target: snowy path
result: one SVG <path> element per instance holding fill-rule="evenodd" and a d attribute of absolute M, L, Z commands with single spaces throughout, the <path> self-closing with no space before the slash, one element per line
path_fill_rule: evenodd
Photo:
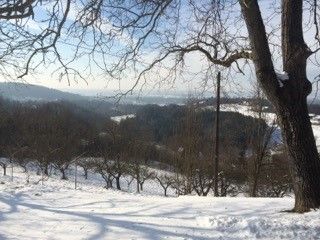
<path fill-rule="evenodd" d="M 8 182 L 0 186 L 1 193 L 0 198 L 0 239 L 69 239 L 86 239 L 90 240 L 101 239 L 211 239 L 320 239 L 320 212 L 312 212 L 304 215 L 284 213 L 280 212 L 292 206 L 292 199 L 288 198 L 282 199 L 216 198 L 210 197 L 197 197 L 193 196 L 174 198 L 167 198 L 159 196 L 143 196 L 91 187 L 80 190 L 76 190 L 63 186 L 57 181 L 57 186 L 25 185 L 12 184 Z"/>

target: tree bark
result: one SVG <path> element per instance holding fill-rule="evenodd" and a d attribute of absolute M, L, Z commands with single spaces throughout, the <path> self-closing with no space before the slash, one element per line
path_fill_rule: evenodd
<path fill-rule="evenodd" d="M 121 190 L 120 179 L 120 178 L 118 175 L 116 178 L 115 176 L 116 182 L 116 186 L 118 190 Z"/>
<path fill-rule="evenodd" d="M 250 193 L 250 197 L 257 197 L 257 193 L 259 177 L 261 172 L 263 158 L 263 154 L 260 149 L 259 151 L 258 149 L 258 153 L 254 160 L 253 159 L 254 163 L 252 164 L 254 164 L 252 184 Z M 260 142 L 260 139 L 259 140 Z"/>
<path fill-rule="evenodd" d="M 66 175 L 65 170 L 64 168 L 60 168 L 60 171 L 62 175 L 61 179 L 63 180 L 67 180 L 68 179 Z"/>
<path fill-rule="evenodd" d="M 259 177 L 261 172 L 262 164 L 265 153 L 265 149 L 262 145 L 266 146 L 268 144 L 269 140 L 270 139 L 265 139 L 266 135 L 265 137 L 264 131 L 262 131 L 261 120 L 262 122 L 262 104 L 260 91 L 258 89 L 257 96 L 257 100 L 258 102 L 256 106 L 255 106 L 258 112 L 257 133 L 257 139 L 253 140 L 256 141 L 258 145 L 257 146 L 255 155 L 253 158 L 253 163 L 252 178 L 252 182 L 250 194 L 250 197 L 257 197 L 257 193 Z M 264 141 L 268 141 L 265 144 Z"/>
<path fill-rule="evenodd" d="M 306 76 L 306 68 L 307 60 L 311 53 L 309 49 L 304 42 L 302 24 L 303 0 L 282 0 L 282 38 L 283 68 L 289 78 L 281 83 L 275 72 L 267 39 L 264 25 L 257 0 L 246 1 L 240 0 L 241 9 L 246 23 L 252 48 L 253 60 L 255 67 L 257 79 L 260 85 L 268 98 L 275 108 L 279 120 L 283 138 L 286 144 L 293 181 L 295 196 L 295 204 L 294 211 L 299 212 L 304 212 L 314 208 L 320 208 L 320 162 L 311 124 L 308 113 L 307 98 L 311 91 L 311 85 Z"/>
<path fill-rule="evenodd" d="M 84 176 L 87 181 L 88 178 L 88 169 L 87 168 L 83 168 L 84 172 Z"/>
<path fill-rule="evenodd" d="M 288 73 L 289 79 L 284 87 L 282 97 L 278 108 L 278 112 L 280 116 L 282 131 L 287 147 L 296 198 L 295 199 L 295 206 L 294 210 L 298 212 L 305 212 L 312 208 L 320 208 L 320 161 L 313 132 L 308 112 L 307 97 L 311 92 L 312 88 L 311 84 L 307 78 L 306 72 L 307 58 L 311 55 L 311 51 L 304 42 L 302 21 L 303 5 L 303 0 L 292 1 L 288 0 L 283 0 L 282 5 L 282 36 L 283 66 L 284 70 Z"/>
<path fill-rule="evenodd" d="M 135 168 L 136 174 L 136 183 L 137 193 L 140 193 L 140 181 L 139 183 L 140 179 L 140 171 L 139 166 L 136 166 L 136 170 Z"/>
<path fill-rule="evenodd" d="M 49 176 L 48 166 L 47 163 L 44 167 L 44 175 Z"/>
<path fill-rule="evenodd" d="M 258 175 L 256 174 L 254 174 L 252 186 L 250 192 L 250 197 L 257 197 L 257 193 L 258 179 Z"/>
<path fill-rule="evenodd" d="M 138 193 L 140 193 L 140 187 L 138 179 L 137 180 L 136 186 L 137 192 Z"/>
<path fill-rule="evenodd" d="M 288 154 L 295 195 L 295 205 L 294 210 L 297 212 L 304 212 L 314 208 L 320 208 L 320 163 L 315 141 L 311 125 L 308 114 L 307 103 L 306 98 L 304 101 L 295 104 L 295 106 L 290 108 L 286 107 L 282 108 L 282 113 L 280 114 L 282 131 L 287 147 Z"/>
<path fill-rule="evenodd" d="M 111 178 L 108 176 L 107 181 L 107 189 L 113 188 L 113 186 Z"/>

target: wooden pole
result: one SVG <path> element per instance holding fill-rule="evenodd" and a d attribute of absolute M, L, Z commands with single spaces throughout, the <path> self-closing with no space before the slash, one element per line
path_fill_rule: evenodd
<path fill-rule="evenodd" d="M 13 160 L 11 158 L 11 180 L 13 183 L 13 168 L 14 168 L 13 164 Z"/>
<path fill-rule="evenodd" d="M 75 162 L 75 189 L 77 189 L 77 166 L 78 166 L 77 162 Z"/>
<path fill-rule="evenodd" d="M 219 71 L 217 76 L 216 103 L 216 109 L 215 128 L 215 140 L 214 159 L 214 196 L 218 197 L 219 195 L 218 186 L 219 178 L 218 180 L 219 174 L 219 132 L 220 104 L 220 88 L 221 74 Z"/>
<path fill-rule="evenodd" d="M 77 177 L 78 173 L 78 162 L 81 157 L 88 152 L 83 152 L 83 153 L 77 156 L 72 162 L 73 163 L 74 161 L 75 165 L 75 174 L 74 172 L 75 176 L 75 182 L 74 180 L 75 189 L 77 189 L 78 183 L 78 175 Z"/>

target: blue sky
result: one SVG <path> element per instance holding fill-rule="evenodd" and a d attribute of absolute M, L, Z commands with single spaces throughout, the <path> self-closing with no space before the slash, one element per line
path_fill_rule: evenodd
<path fill-rule="evenodd" d="M 52 74 L 55 67 L 51 65 L 50 67 L 46 66 L 39 67 L 36 74 L 28 76 L 24 79 L 29 83 L 41 85 L 53 88 L 75 92 L 100 93 L 106 91 L 116 90 L 120 88 L 125 89 L 130 88 L 133 84 L 134 78 L 131 72 L 120 81 L 120 87 L 118 81 L 108 78 L 100 73 L 97 67 L 93 67 L 93 72 L 98 73 L 92 78 L 88 78 L 86 83 L 80 79 L 75 82 L 71 80 L 70 84 L 64 79 L 61 83 L 57 79 L 57 74 Z M 148 82 L 144 89 L 146 93 L 155 92 L 167 93 L 171 95 L 181 91 L 193 93 L 197 92 L 201 92 L 205 89 L 202 84 L 202 79 L 186 73 L 185 77 L 178 78 L 175 83 L 167 83 L 157 84 L 153 81 Z M 230 81 L 224 80 L 224 90 L 231 95 L 240 94 L 248 94 L 252 84 L 255 80 L 254 74 L 247 68 L 243 71 L 247 74 L 244 76 L 240 74 L 235 75 L 231 85 Z M 185 63 L 188 72 L 197 72 L 201 70 L 204 64 L 203 57 L 199 54 L 195 53 L 187 56 Z M 262 12 L 265 18 L 272 15 L 275 8 L 280 1 L 268 0 L 261 0 L 260 3 Z M 61 44 L 58 47 L 65 59 L 71 56 L 74 49 L 72 44 L 77 42 L 77 38 L 69 41 L 71 45 Z M 309 79 L 312 81 L 318 72 L 318 68 L 309 63 L 308 73 Z M 80 60 L 75 63 L 79 69 L 85 69 L 87 65 L 88 60 L 85 54 Z M 267 32 L 280 22 L 280 18 L 277 14 L 268 23 Z M 274 60 L 277 70 L 281 71 L 281 62 L 275 51 Z M 45 18 L 40 8 L 36 13 L 36 21 Z M 42 24 L 30 21 L 30 28 L 38 29 Z M 69 17 L 72 19 L 77 13 L 77 9 L 72 9 Z M 123 39 L 119 39 L 119 45 L 112 50 L 119 50 L 123 44 Z M 306 35 L 306 40 L 312 39 L 312 32 L 309 31 Z M 212 92 L 212 79 L 207 86 L 208 91 Z M 236 13 L 240 9 L 236 6 L 232 10 Z M 148 55 L 152 56 L 158 52 L 147 52 Z M 112 62 L 112 55 L 107 61 Z M 90 44 L 90 39 L 87 39 L 89 46 Z M 275 37 L 274 42 L 278 41 Z M 159 73 L 161 75 L 161 69 Z M 97 56 L 99 57 L 99 52 Z"/>

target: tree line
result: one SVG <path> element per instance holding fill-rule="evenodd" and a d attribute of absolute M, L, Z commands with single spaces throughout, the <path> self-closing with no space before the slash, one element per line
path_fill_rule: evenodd
<path fill-rule="evenodd" d="M 27 171 L 30 163 L 36 166 L 37 173 L 48 177 L 53 169 L 61 173 L 61 179 L 68 179 L 68 172 L 71 166 L 77 165 L 83 169 L 84 177 L 87 178 L 90 172 L 100 175 L 105 182 L 107 188 L 123 189 L 123 182 L 127 181 L 128 185 L 135 183 L 137 192 L 143 191 L 144 183 L 151 179 L 157 182 L 166 195 L 169 188 L 174 190 L 177 195 L 196 194 L 205 196 L 211 193 L 214 179 L 213 172 L 213 155 L 214 131 L 212 122 L 215 116 L 215 112 L 191 102 L 184 106 L 170 105 L 161 107 L 156 105 L 148 105 L 138 108 L 135 118 L 125 119 L 117 123 L 108 118 L 88 117 L 91 113 L 66 102 L 36 103 L 30 103 L 24 104 L 6 101 L 2 99 L 0 103 L 1 118 L 0 129 L 1 164 L 4 175 L 9 164 L 17 164 Z M 291 181 L 285 161 L 285 156 L 281 150 L 272 154 L 272 127 L 268 126 L 262 118 L 249 117 L 233 112 L 221 112 L 221 143 L 222 147 L 220 156 L 219 191 L 220 196 L 234 195 L 245 193 L 251 196 L 271 196 L 280 197 L 290 193 L 291 189 Z"/>

